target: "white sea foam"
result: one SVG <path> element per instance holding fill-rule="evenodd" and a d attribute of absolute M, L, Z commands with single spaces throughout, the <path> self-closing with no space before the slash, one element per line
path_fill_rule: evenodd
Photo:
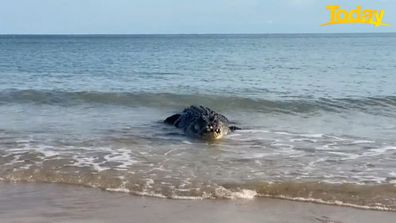
<path fill-rule="evenodd" d="M 336 142 L 331 142 L 333 143 L 329 143 L 321 146 L 318 146 L 314 147 L 318 150 L 336 150 L 338 149 L 337 145 L 338 147 L 338 143 Z"/>
<path fill-rule="evenodd" d="M 396 150 L 396 146 L 385 146 L 383 147 L 375 148 L 371 149 L 368 151 L 363 153 L 362 155 L 365 156 L 376 156 L 387 153 L 387 152 L 392 150 Z"/>
<path fill-rule="evenodd" d="M 327 152 L 327 153 L 339 156 L 341 156 L 343 160 L 353 160 L 358 158 L 362 155 L 356 154 L 343 152 L 335 151 L 331 151 Z"/>
<path fill-rule="evenodd" d="M 304 166 L 304 173 L 307 174 L 308 174 L 307 171 L 310 171 L 314 169 L 316 165 L 316 164 L 326 161 L 328 157 L 324 157 L 320 158 L 316 160 L 309 162 L 308 165 Z"/>
<path fill-rule="evenodd" d="M 257 194 L 257 192 L 252 190 L 244 189 L 237 191 L 232 191 L 221 186 L 215 189 L 215 195 L 216 197 L 232 199 L 253 199 Z"/>
<path fill-rule="evenodd" d="M 326 201 L 322 199 L 311 198 L 297 197 L 293 197 L 281 195 L 277 196 L 267 195 L 257 195 L 261 197 L 277 198 L 289 200 L 299 201 L 306 202 L 310 202 L 324 204 L 342 206 L 357 208 L 364 209 L 374 210 L 391 211 L 395 211 L 394 209 L 386 207 L 380 205 L 374 206 L 360 205 L 344 202 L 338 200 L 332 201 Z"/>
<path fill-rule="evenodd" d="M 304 133 L 293 133 L 281 131 L 274 131 L 273 133 L 281 135 L 284 135 L 297 136 L 311 138 L 320 138 L 324 136 L 324 134 L 320 133 L 310 133 L 312 134 Z"/>
<path fill-rule="evenodd" d="M 355 140 L 350 143 L 355 144 L 364 144 L 375 143 L 375 141 L 369 140 Z"/>
<path fill-rule="evenodd" d="M 84 167 L 91 167 L 95 170 L 99 172 L 103 171 L 111 169 L 109 168 L 111 167 L 106 167 L 100 166 L 105 163 L 104 162 L 98 163 L 96 162 L 97 158 L 93 157 L 83 157 L 75 155 L 73 158 L 75 161 L 76 162 L 72 164 L 68 164 L 69 166 Z"/>
<path fill-rule="evenodd" d="M 252 199 L 256 197 L 257 196 L 257 192 L 253 190 L 242 189 L 241 191 L 234 192 L 233 191 L 232 196 L 233 194 L 232 199 Z"/>
<path fill-rule="evenodd" d="M 396 146 L 385 146 L 383 147 L 378 148 L 374 149 L 372 149 L 370 150 L 378 153 L 384 153 L 390 150 L 396 150 Z"/>
<path fill-rule="evenodd" d="M 122 163 L 118 165 L 114 168 L 121 169 L 125 169 L 138 162 L 132 158 L 134 157 L 131 157 L 131 151 L 127 149 L 116 149 L 118 150 L 113 150 L 112 153 L 109 154 L 104 156 L 103 158 L 104 158 L 106 162 L 115 162 Z"/>
<path fill-rule="evenodd" d="M 242 158 L 245 159 L 257 159 L 265 157 L 270 155 L 272 154 L 266 153 L 256 153 L 252 154 L 248 154 L 242 155 Z"/>
<path fill-rule="evenodd" d="M 173 195 L 169 198 L 173 199 L 186 200 L 203 200 L 204 198 L 200 196 L 183 196 L 177 195 Z"/>
<path fill-rule="evenodd" d="M 146 196 L 160 198 L 168 198 L 164 195 L 159 193 L 155 193 L 151 191 L 132 191 L 124 187 L 121 187 L 117 188 L 106 188 L 105 190 L 113 192 L 116 192 L 129 193 L 142 196 Z"/>
<path fill-rule="evenodd" d="M 297 135 L 292 133 L 279 131 L 274 131 L 273 133 L 283 135 Z"/>
<path fill-rule="evenodd" d="M 241 129 L 243 130 L 238 130 L 238 132 L 243 133 L 268 133 L 270 132 L 269 130 L 257 129 L 245 130 Z"/>
<path fill-rule="evenodd" d="M 319 140 L 307 138 L 295 138 L 288 140 L 291 142 L 309 142 L 314 143 L 318 141 Z"/>
<path fill-rule="evenodd" d="M 146 196 L 161 198 L 168 198 L 164 195 L 159 193 L 155 193 L 151 191 L 150 192 L 148 191 L 144 191 L 140 192 L 130 192 L 137 195 Z"/>
<path fill-rule="evenodd" d="M 382 177 L 370 175 L 360 175 L 358 174 L 350 177 L 353 179 L 356 179 L 360 181 L 362 185 L 366 184 L 362 182 L 371 182 L 379 184 L 384 183 L 386 183 L 386 177 Z"/>
<path fill-rule="evenodd" d="M 118 188 L 106 188 L 107 191 L 117 192 L 130 193 L 130 190 L 126 188 L 120 188 L 122 187 Z"/>
<path fill-rule="evenodd" d="M 316 134 L 299 134 L 299 136 L 306 137 L 307 137 L 310 138 L 308 137 L 315 138 L 320 138 L 324 136 L 324 134 L 318 133 Z"/>
<path fill-rule="evenodd" d="M 284 149 L 291 149 L 295 147 L 292 145 L 281 143 L 272 143 L 271 145 L 273 146 L 280 147 Z"/>

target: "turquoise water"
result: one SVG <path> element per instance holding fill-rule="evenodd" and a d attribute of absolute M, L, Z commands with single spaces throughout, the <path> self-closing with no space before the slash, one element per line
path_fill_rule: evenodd
<path fill-rule="evenodd" d="M 341 201 L 347 204 L 377 208 L 395 208 L 396 160 L 396 49 L 396 34 L 311 34 L 275 35 L 159 35 L 81 36 L 0 36 L 0 172 L 0 179 L 7 181 L 40 181 L 78 184 L 131 193 L 171 198 L 188 198 L 273 196 L 331 202 Z M 176 129 L 162 124 L 162 119 L 192 104 L 202 104 L 224 114 L 243 129 L 214 144 L 188 138 Z M 327 187 L 327 195 L 319 192 Z"/>

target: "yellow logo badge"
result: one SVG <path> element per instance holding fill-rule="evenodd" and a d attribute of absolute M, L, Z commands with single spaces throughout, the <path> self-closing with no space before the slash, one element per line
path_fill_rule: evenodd
<path fill-rule="evenodd" d="M 326 9 L 330 11 L 330 21 L 324 24 L 321 24 L 321 26 L 326 26 L 340 24 L 363 24 L 374 25 L 375 27 L 382 26 L 390 26 L 381 22 L 384 16 L 384 10 L 374 10 L 368 9 L 362 10 L 361 6 L 357 6 L 357 8 L 349 11 L 341 9 L 340 10 L 340 6 L 327 6 Z"/>

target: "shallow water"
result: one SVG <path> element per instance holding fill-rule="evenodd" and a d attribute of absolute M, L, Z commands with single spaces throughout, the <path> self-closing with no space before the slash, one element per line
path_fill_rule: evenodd
<path fill-rule="evenodd" d="M 7 181 L 31 181 L 69 183 L 157 197 L 194 199 L 211 198 L 251 198 L 255 196 L 269 196 L 390 210 L 396 209 L 396 87 L 395 69 L 396 59 L 396 34 L 311 35 L 207 35 L 109 36 L 0 36 L 0 174 L 0 179 Z M 224 114 L 242 128 L 219 142 L 209 143 L 185 137 L 179 130 L 163 124 L 161 120 L 191 104 L 202 104 Z"/>

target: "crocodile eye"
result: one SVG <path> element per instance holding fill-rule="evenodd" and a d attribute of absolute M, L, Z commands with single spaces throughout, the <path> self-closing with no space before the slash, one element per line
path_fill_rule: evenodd
<path fill-rule="evenodd" d="M 194 125 L 194 129 L 197 130 L 199 130 L 199 125 Z"/>

